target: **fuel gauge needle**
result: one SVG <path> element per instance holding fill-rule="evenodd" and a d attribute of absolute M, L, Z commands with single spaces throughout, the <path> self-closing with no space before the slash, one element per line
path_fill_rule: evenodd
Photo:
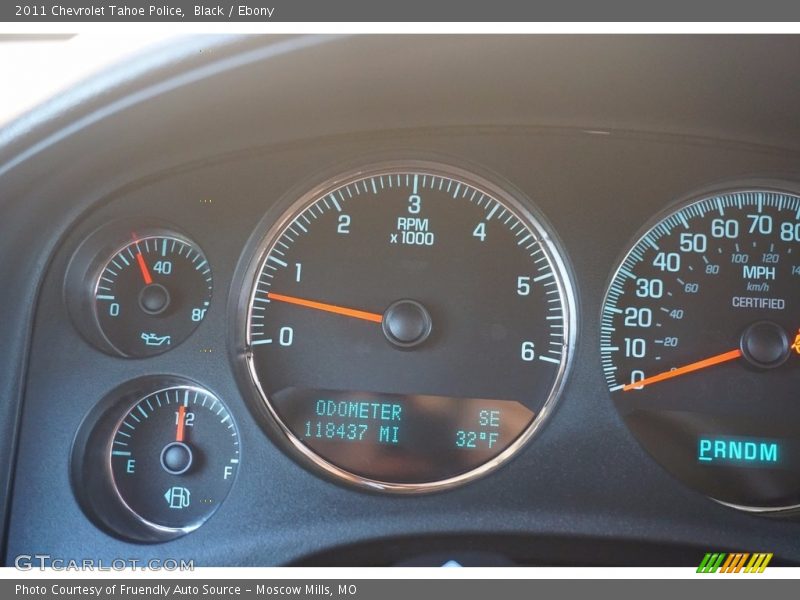
<path fill-rule="evenodd" d="M 738 349 L 730 351 L 668 371 L 652 376 L 636 382 L 625 385 L 622 389 L 624 391 L 639 389 L 651 384 L 667 380 L 737 359 L 742 357 L 742 351 Z"/>
<path fill-rule="evenodd" d="M 185 409 L 186 409 L 185 405 L 181 404 L 178 410 L 176 436 L 176 442 L 184 442 L 184 431 Z"/>

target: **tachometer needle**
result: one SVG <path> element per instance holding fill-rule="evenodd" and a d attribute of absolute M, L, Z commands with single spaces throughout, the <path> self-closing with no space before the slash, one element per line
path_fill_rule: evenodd
<path fill-rule="evenodd" d="M 176 439 L 177 442 L 184 442 L 184 431 L 185 409 L 185 405 L 181 404 L 178 410 L 177 420 Z"/>
<path fill-rule="evenodd" d="M 314 301 L 301 298 L 268 292 L 267 296 L 269 300 L 287 303 L 322 311 L 329 312 L 349 317 L 377 323 L 381 323 L 383 318 L 382 314 L 368 312 L 364 311 L 321 302 Z"/>
<path fill-rule="evenodd" d="M 740 358 L 743 353 L 739 349 L 727 352 L 668 371 L 652 376 L 636 382 L 625 385 L 621 390 L 626 391 L 637 389 L 645 386 L 670 379 Z"/>

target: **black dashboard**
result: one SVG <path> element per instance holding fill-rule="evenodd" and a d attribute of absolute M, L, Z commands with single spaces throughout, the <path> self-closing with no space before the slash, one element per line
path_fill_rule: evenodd
<path fill-rule="evenodd" d="M 0 495 L 4 565 L 33 552 L 64 558 L 190 558 L 200 565 L 392 565 L 473 554 L 481 564 L 696 565 L 708 549 L 774 552 L 776 564 L 800 564 L 800 445 L 798 280 L 800 240 L 800 81 L 796 76 L 796 36 L 480 36 L 199 36 L 171 44 L 96 77 L 0 130 L 0 337 Z"/>

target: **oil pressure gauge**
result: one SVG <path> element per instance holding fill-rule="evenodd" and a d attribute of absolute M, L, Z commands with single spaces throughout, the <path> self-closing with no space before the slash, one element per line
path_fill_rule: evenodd
<path fill-rule="evenodd" d="M 121 224 L 97 231 L 79 249 L 70 266 L 66 282 L 66 297 L 73 319 L 86 338 L 103 351 L 125 357 L 145 357 L 163 353 L 184 341 L 203 320 L 209 307 L 213 286 L 211 268 L 202 250 L 190 239 L 168 227 L 147 225 Z"/>
<path fill-rule="evenodd" d="M 136 541 L 151 542 L 172 539 L 193 531 L 210 518 L 227 496 L 235 478 L 241 456 L 237 426 L 226 405 L 212 393 L 186 380 L 170 377 L 138 379 L 112 392 L 84 422 L 73 450 L 73 479 L 75 491 L 88 514 L 105 528 L 122 537 Z"/>

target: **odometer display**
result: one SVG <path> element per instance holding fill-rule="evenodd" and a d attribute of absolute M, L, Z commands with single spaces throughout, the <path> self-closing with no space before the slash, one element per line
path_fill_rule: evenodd
<path fill-rule="evenodd" d="M 616 405 L 633 433 L 651 454 L 673 474 L 710 497 L 749 510 L 781 511 L 800 505 L 800 404 L 797 392 L 800 357 L 800 196 L 767 187 L 710 194 L 677 207 L 648 227 L 622 261 L 608 289 L 602 317 L 601 354 L 606 381 Z"/>
<path fill-rule="evenodd" d="M 500 464 L 522 447 L 548 415 L 559 393 L 570 357 L 573 332 L 573 296 L 562 258 L 542 220 L 516 196 L 482 178 L 450 166 L 414 161 L 382 164 L 338 177 L 297 198 L 264 236 L 251 270 L 244 347 L 249 373 L 270 418 L 276 422 L 293 449 L 315 467 L 350 483 L 387 491 L 425 491 L 461 483 Z"/>

